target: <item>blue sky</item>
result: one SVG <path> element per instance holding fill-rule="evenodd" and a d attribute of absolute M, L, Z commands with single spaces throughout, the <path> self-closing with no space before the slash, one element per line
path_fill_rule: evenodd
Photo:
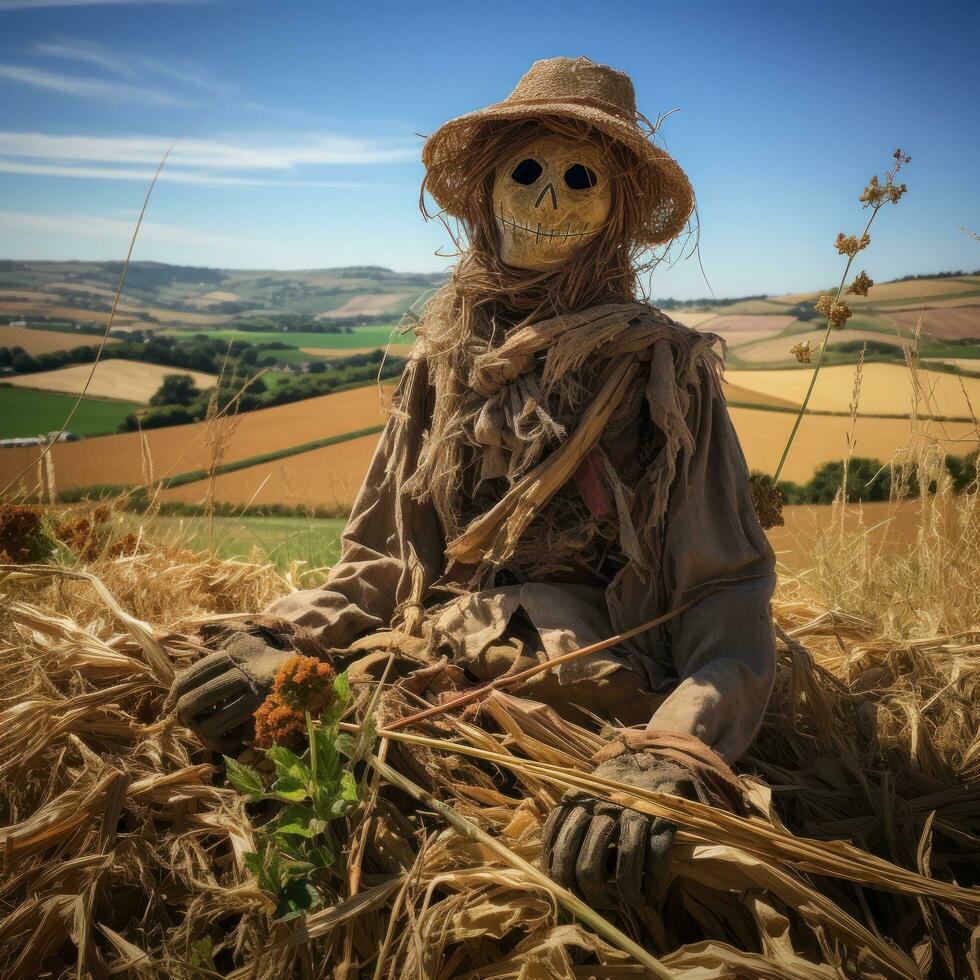
<path fill-rule="evenodd" d="M 912 153 L 907 198 L 882 214 L 864 265 L 876 280 L 949 268 L 980 268 L 980 248 L 959 227 L 980 227 L 977 187 L 980 8 L 970 3 L 604 3 L 575 0 L 485 4 L 224 0 L 172 2 L 0 0 L 0 258 L 121 258 L 150 174 L 172 137 L 182 134 L 153 199 L 135 257 L 215 266 L 301 268 L 371 263 L 412 271 L 446 269 L 447 235 L 437 222 L 424 224 L 417 209 L 421 139 L 446 119 L 503 98 L 535 58 L 584 54 L 632 74 L 641 111 L 651 118 L 676 108 L 660 132 L 696 186 L 701 220 L 701 264 L 717 297 L 813 288 L 836 279 L 841 261 L 831 245 L 838 231 L 857 231 L 863 216 L 856 198 L 871 173 L 885 170 L 898 144 Z M 657 270 L 652 294 L 688 298 L 709 293 L 696 257 Z"/>

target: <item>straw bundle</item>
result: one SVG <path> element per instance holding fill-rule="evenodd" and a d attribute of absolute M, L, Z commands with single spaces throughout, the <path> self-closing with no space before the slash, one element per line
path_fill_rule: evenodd
<path fill-rule="evenodd" d="M 193 624 L 241 608 L 257 608 L 290 586 L 272 567 L 175 552 L 143 541 L 135 555 L 99 558 L 85 570 L 54 565 L 3 566 L 0 652 L 4 681 L 0 721 L 3 872 L 0 876 L 0 975 L 129 976 L 544 978 L 653 976 L 688 978 L 962 977 L 977 973 L 980 830 L 980 745 L 975 726 L 980 632 L 959 625 L 955 634 L 928 610 L 945 608 L 950 597 L 922 594 L 916 616 L 905 620 L 892 608 L 879 618 L 818 602 L 807 581 L 784 581 L 775 610 L 781 638 L 778 686 L 763 731 L 741 769 L 753 811 L 744 819 L 700 804 L 596 780 L 587 761 L 601 740 L 540 706 L 497 691 L 484 701 L 478 716 L 448 714 L 397 731 L 384 726 L 426 705 L 403 689 L 371 686 L 381 733 L 365 768 L 361 807 L 348 819 L 346 853 L 337 865 L 335 902 L 317 913 L 280 925 L 243 860 L 267 811 L 246 806 L 190 733 L 159 716 L 170 673 L 198 654 Z M 676 877 L 662 910 L 598 917 L 537 870 L 540 827 L 549 807 L 570 785 L 670 818 L 681 826 L 673 864 Z"/>

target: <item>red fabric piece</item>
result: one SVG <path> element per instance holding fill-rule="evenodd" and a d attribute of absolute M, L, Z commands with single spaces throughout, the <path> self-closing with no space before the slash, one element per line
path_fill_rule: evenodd
<path fill-rule="evenodd" d="M 613 510 L 612 504 L 602 479 L 602 462 L 599 450 L 594 449 L 585 456 L 573 475 L 574 480 L 582 498 L 592 515 L 596 517 L 604 517 Z"/>

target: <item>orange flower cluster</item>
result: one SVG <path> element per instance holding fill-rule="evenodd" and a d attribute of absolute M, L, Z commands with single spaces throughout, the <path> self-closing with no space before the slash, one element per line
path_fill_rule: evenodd
<path fill-rule="evenodd" d="M 868 276 L 866 272 L 861 271 L 847 288 L 845 293 L 863 296 L 867 296 L 870 288 L 874 285 L 874 281 Z"/>
<path fill-rule="evenodd" d="M 816 304 L 816 309 L 826 316 L 831 325 L 838 328 L 843 327 L 852 315 L 850 308 L 844 303 L 839 301 L 835 301 L 833 297 L 828 294 L 821 295 Z"/>
<path fill-rule="evenodd" d="M 842 232 L 838 234 L 835 245 L 839 254 L 846 255 L 852 257 L 865 248 L 870 244 L 870 236 L 865 233 L 859 238 L 853 235 L 845 236 Z"/>
<path fill-rule="evenodd" d="M 43 535 L 40 516 L 36 510 L 27 506 L 14 504 L 0 504 L 0 564 L 22 564 L 37 560 L 38 556 L 38 543 Z"/>
<path fill-rule="evenodd" d="M 299 740 L 305 732 L 305 713 L 318 714 L 330 706 L 334 698 L 333 683 L 337 674 L 330 664 L 316 658 L 297 655 L 287 659 L 280 667 L 271 692 L 255 714 L 255 744 L 265 748 L 275 745 L 289 745 Z"/>
<path fill-rule="evenodd" d="M 130 532 L 117 539 L 113 540 L 107 525 L 112 512 L 104 505 L 96 508 L 92 514 L 92 519 L 82 516 L 67 517 L 55 524 L 52 530 L 54 537 L 65 545 L 82 561 L 91 562 L 101 558 L 111 559 L 126 554 L 132 554 L 136 549 L 138 542 L 136 535 Z"/>

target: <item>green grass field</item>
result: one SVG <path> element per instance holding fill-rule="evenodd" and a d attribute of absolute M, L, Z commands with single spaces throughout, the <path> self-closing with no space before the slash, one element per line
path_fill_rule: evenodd
<path fill-rule="evenodd" d="M 76 400 L 72 395 L 0 386 L 0 438 L 29 437 L 59 430 L 67 418 Z M 74 433 L 87 436 L 113 433 L 128 414 L 140 407 L 133 403 L 85 398 L 67 428 Z"/>
<path fill-rule="evenodd" d="M 159 516 L 147 518 L 133 516 L 131 520 L 134 528 L 141 524 L 148 534 L 158 540 L 176 542 L 194 550 L 212 549 L 221 558 L 255 559 L 273 562 L 279 569 L 286 569 L 292 561 L 305 561 L 308 570 L 325 569 L 336 563 L 340 553 L 340 537 L 347 520 L 335 518 L 318 519 L 302 517 L 215 517 L 213 521 L 213 536 L 209 536 L 209 523 L 206 517 Z"/>

